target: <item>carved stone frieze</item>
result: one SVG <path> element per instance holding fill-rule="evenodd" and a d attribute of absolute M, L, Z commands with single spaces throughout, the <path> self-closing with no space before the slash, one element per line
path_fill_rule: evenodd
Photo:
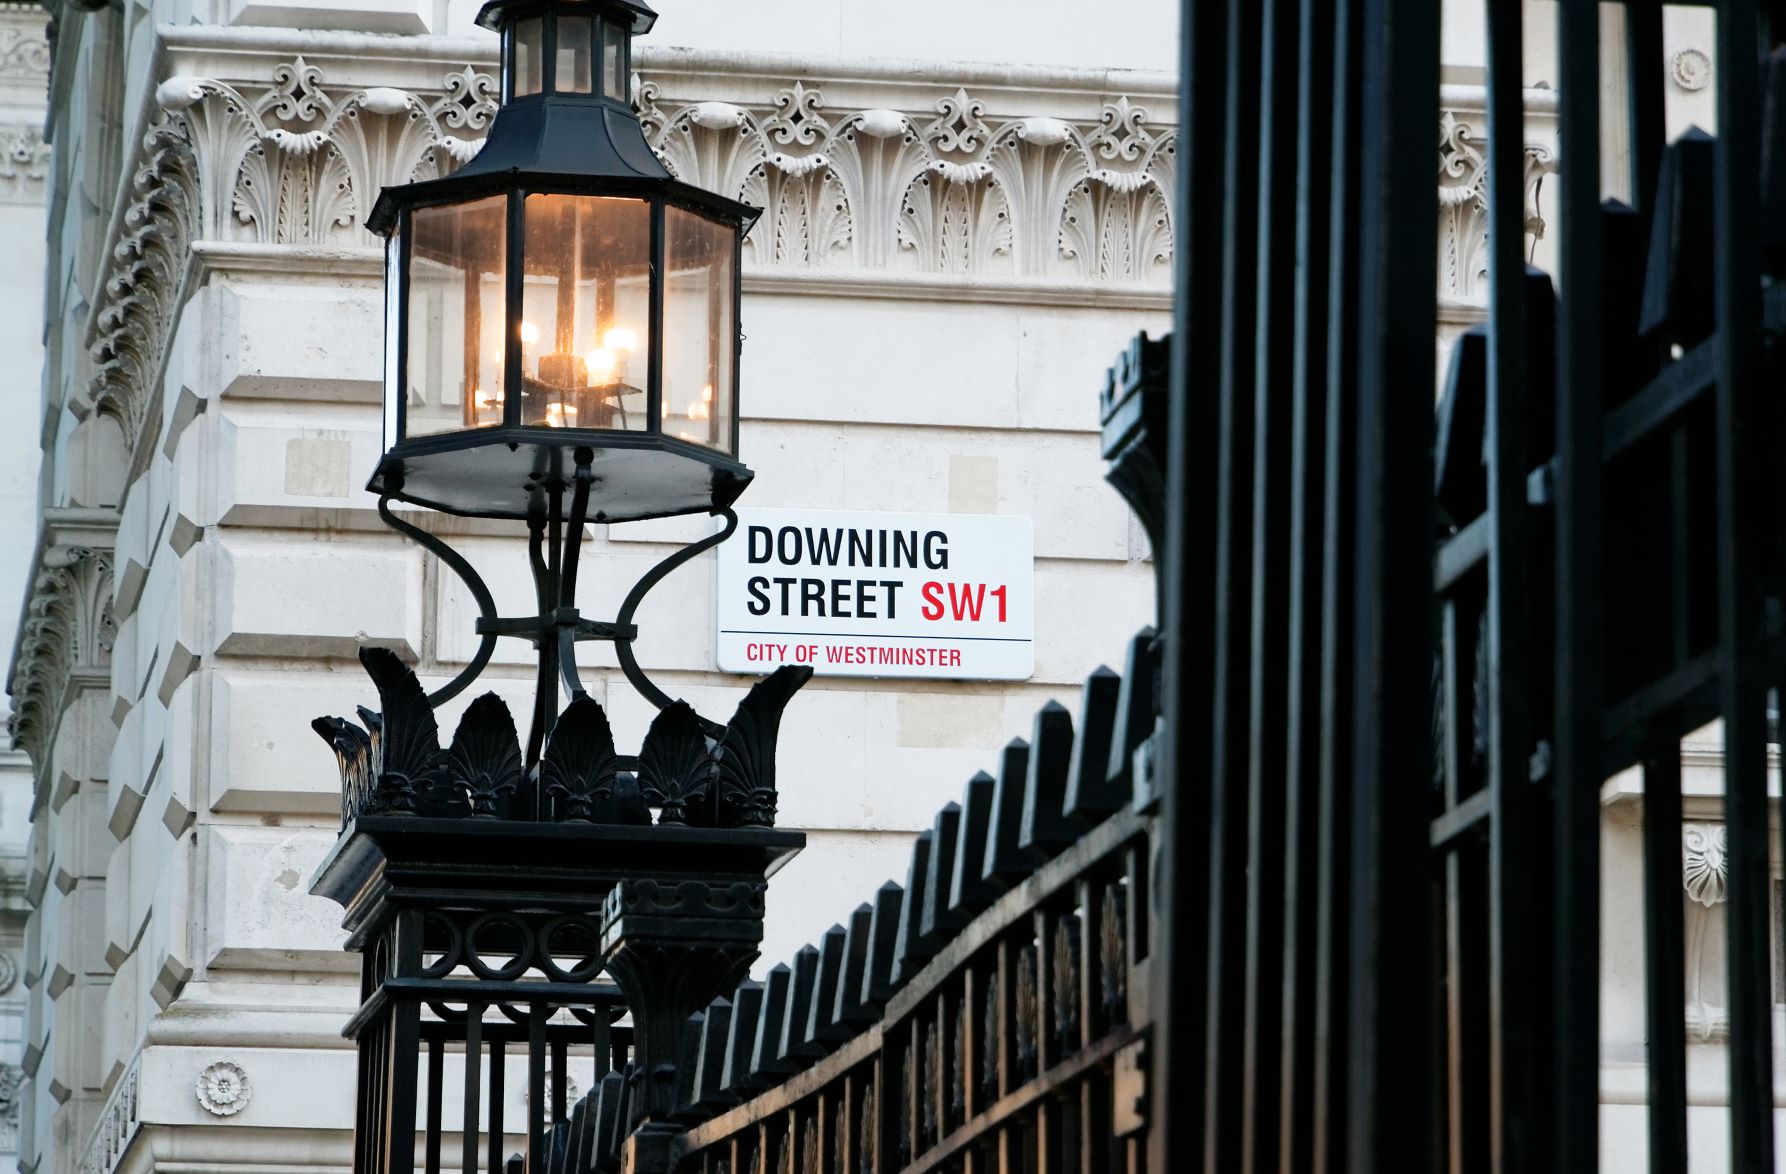
<path fill-rule="evenodd" d="M 107 683 L 116 623 L 112 613 L 112 560 L 109 552 L 90 547 L 52 547 L 42 555 L 19 636 L 17 660 L 9 690 L 14 703 L 8 726 L 15 746 L 26 751 L 40 768 L 44 765 L 49 742 L 62 713 L 70 686 L 84 679 L 96 685 Z"/>
<path fill-rule="evenodd" d="M 991 116 L 989 102 L 965 87 L 940 90 L 929 108 L 832 108 L 821 80 L 793 80 L 766 102 L 753 105 L 710 100 L 675 101 L 649 76 L 635 80 L 636 103 L 653 147 L 679 177 L 764 208 L 764 220 L 747 240 L 747 261 L 757 266 L 847 268 L 1165 284 L 1172 252 L 1170 205 L 1177 130 L 1125 95 L 1105 104 L 1098 116 L 1075 121 L 1040 115 Z"/>
<path fill-rule="evenodd" d="M 1488 172 L 1486 151 L 1485 120 L 1473 111 L 1444 110 L 1439 127 L 1439 295 L 1466 301 L 1485 301 L 1488 293 Z M 1539 204 L 1540 186 L 1545 176 L 1556 170 L 1556 159 L 1549 146 L 1528 142 L 1523 149 L 1523 225 L 1528 241 L 1542 239 L 1546 226 Z"/>

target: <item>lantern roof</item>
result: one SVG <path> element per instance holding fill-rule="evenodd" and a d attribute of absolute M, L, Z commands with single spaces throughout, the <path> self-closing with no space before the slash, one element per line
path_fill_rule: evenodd
<path fill-rule="evenodd" d="M 616 17 L 627 22 L 630 32 L 636 35 L 649 33 L 659 14 L 642 0 L 489 0 L 479 12 L 475 22 L 481 27 L 496 30 L 509 21 L 530 15 L 548 8 L 574 15 L 587 13 Z"/>
<path fill-rule="evenodd" d="M 499 108 L 479 153 L 447 176 L 383 189 L 368 219 L 367 228 L 381 235 L 390 235 L 400 208 L 463 199 L 519 185 L 576 190 L 600 189 L 605 194 L 660 195 L 748 227 L 760 216 L 760 209 L 677 179 L 650 147 L 632 104 L 596 93 L 552 91 L 509 100 Z M 623 17 L 634 35 L 650 29 L 658 14 L 641 0 L 489 0 L 476 19 L 483 27 L 496 28 L 537 13 Z"/>

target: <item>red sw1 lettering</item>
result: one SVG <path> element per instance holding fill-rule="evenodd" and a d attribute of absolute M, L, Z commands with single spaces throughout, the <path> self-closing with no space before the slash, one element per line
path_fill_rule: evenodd
<path fill-rule="evenodd" d="M 986 601 L 990 599 L 996 602 L 996 617 L 987 617 L 998 623 L 1007 623 L 1007 585 L 992 587 L 984 583 L 944 583 L 934 581 L 925 583 L 920 591 L 923 600 L 922 615 L 926 620 L 937 621 L 948 618 L 958 622 L 964 621 L 977 622 L 983 619 Z"/>

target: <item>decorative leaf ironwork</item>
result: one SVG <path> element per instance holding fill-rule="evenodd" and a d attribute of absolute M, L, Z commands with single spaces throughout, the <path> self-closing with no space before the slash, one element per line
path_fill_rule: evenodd
<path fill-rule="evenodd" d="M 1099 934 L 1101 993 L 1106 1020 L 1112 1025 L 1126 1023 L 1127 943 L 1127 892 L 1116 883 L 1104 888 Z"/>
<path fill-rule="evenodd" d="M 1038 968 L 1040 964 L 1039 949 L 1034 942 L 1023 948 L 1018 958 L 1013 996 L 1014 1040 L 1020 1077 L 1027 1079 L 1034 1075 L 1038 1066 L 1038 1030 L 1039 1022 L 1038 999 Z"/>
<path fill-rule="evenodd" d="M 373 760 L 375 764 L 375 793 L 377 808 L 413 813 L 418 799 L 439 781 L 443 768 L 443 755 L 439 745 L 438 728 L 433 709 L 413 671 L 391 650 L 380 648 L 363 648 L 359 657 L 380 695 L 379 728 L 372 729 Z"/>
<path fill-rule="evenodd" d="M 619 822 L 607 817 L 614 806 L 614 785 L 619 763 L 609 722 L 600 704 L 585 695 L 573 699 L 558 720 L 540 763 L 540 777 L 543 794 L 555 802 L 555 814 L 559 819 L 601 822 Z"/>
<path fill-rule="evenodd" d="M 775 750 L 782 713 L 791 697 L 810 680 L 814 670 L 804 665 L 785 665 L 754 685 L 742 701 L 714 752 L 716 774 L 719 781 L 722 825 L 753 826 L 773 826 L 776 810 Z"/>
<path fill-rule="evenodd" d="M 712 766 L 707 742 L 695 711 L 681 700 L 661 710 L 651 724 L 640 751 L 637 781 L 645 805 L 660 808 L 658 823 L 670 825 L 712 826 L 717 820 L 713 804 L 696 802 L 712 795 Z"/>
<path fill-rule="evenodd" d="M 473 816 L 496 817 L 500 807 L 519 787 L 524 775 L 522 755 L 512 715 L 504 702 L 493 692 L 478 698 L 467 708 L 458 725 L 448 752 L 449 783 L 456 791 L 463 790 Z"/>
<path fill-rule="evenodd" d="M 366 800 L 370 785 L 372 764 L 372 737 L 365 729 L 340 717 L 319 717 L 312 722 L 312 727 L 330 746 L 335 753 L 342 780 L 342 820 L 344 825 L 356 816 Z"/>
<path fill-rule="evenodd" d="M 1055 928 L 1052 965 L 1053 969 L 1051 997 L 1054 1003 L 1051 1024 L 1062 1052 L 1077 1050 L 1080 1024 L 1080 918 L 1073 913 L 1059 917 Z"/>

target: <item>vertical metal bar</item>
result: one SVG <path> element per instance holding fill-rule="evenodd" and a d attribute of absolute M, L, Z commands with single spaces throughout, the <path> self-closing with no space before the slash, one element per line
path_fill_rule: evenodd
<path fill-rule="evenodd" d="M 1285 347 L 1284 325 L 1295 321 L 1298 290 L 1295 234 L 1275 231 L 1273 226 L 1294 223 L 1297 215 L 1298 117 L 1298 0 L 1267 0 L 1260 31 L 1258 205 L 1262 219 L 1253 260 L 1258 274 L 1252 345 L 1254 350 L 1250 637 L 1245 963 L 1241 1171 L 1275 1172 L 1278 1167 L 1284 930 L 1285 764 L 1282 718 L 1287 704 L 1290 576 L 1290 515 L 1297 486 L 1291 465 L 1293 433 L 1284 423 L 1294 414 L 1295 346 Z"/>
<path fill-rule="evenodd" d="M 1489 888 L 1489 1169 L 1497 1174 L 1536 1168 L 1545 1149 L 1539 1136 L 1540 1027 L 1533 1012 L 1532 988 L 1546 970 L 1533 959 L 1544 947 L 1534 941 L 1534 810 L 1530 781 L 1530 722 L 1525 702 L 1528 667 L 1525 649 L 1530 612 L 1525 595 L 1526 472 L 1534 455 L 1526 453 L 1527 317 L 1524 247 L 1524 125 L 1522 5 L 1490 4 L 1486 6 L 1488 77 L 1490 308 L 1486 409 L 1488 556 L 1485 606 L 1487 673 L 1486 785 L 1490 795 Z"/>
<path fill-rule="evenodd" d="M 428 1040 L 428 1082 L 426 1100 L 425 1174 L 439 1174 L 443 1127 L 444 1039 L 438 1036 Z"/>
<path fill-rule="evenodd" d="M 1246 1104 L 1247 920 L 1250 653 L 1251 557 L 1254 446 L 1255 330 L 1259 276 L 1257 267 L 1260 16 L 1257 0 L 1231 0 L 1228 17 L 1226 180 L 1228 196 L 1221 263 L 1224 271 L 1215 529 L 1214 664 L 1210 811 L 1207 1069 L 1204 1085 L 1204 1169 L 1211 1174 L 1240 1169 Z"/>
<path fill-rule="evenodd" d="M 480 1088 L 482 1063 L 482 1018 L 485 1007 L 481 1004 L 472 1003 L 467 1006 L 462 1107 L 461 1174 L 478 1174 Z"/>
<path fill-rule="evenodd" d="M 504 1088 L 506 1072 L 505 1043 L 499 1038 L 492 1038 L 490 1046 L 489 1106 L 487 1135 L 488 1141 L 487 1153 L 489 1174 L 497 1174 L 505 1169 Z"/>
<path fill-rule="evenodd" d="M 1195 1058 L 1205 1054 L 1207 957 L 1208 801 L 1205 783 L 1213 685 L 1208 654 L 1215 630 L 1204 546 L 1214 464 L 1209 458 L 1209 401 L 1202 374 L 1217 369 L 1222 360 L 1223 272 L 1212 260 L 1223 250 L 1226 192 L 1225 172 L 1226 4 L 1223 0 L 1181 0 L 1180 178 L 1174 212 L 1175 340 L 1172 356 L 1167 473 L 1168 525 L 1162 569 L 1168 586 L 1163 596 L 1159 778 L 1159 927 L 1156 988 L 1174 995 L 1158 1002 L 1149 1087 L 1159 1105 L 1189 1107 L 1157 1114 L 1149 1139 L 1148 1169 L 1158 1172 L 1192 1170 L 1202 1159 L 1203 1068 Z M 1001 975 L 1000 999 L 1010 988 Z"/>
<path fill-rule="evenodd" d="M 1562 293 L 1558 330 L 1555 633 L 1555 882 L 1553 980 L 1555 1074 L 1552 1167 L 1563 1171 L 1598 1168 L 1599 794 L 1602 781 L 1601 482 L 1601 312 L 1597 279 L 1601 268 L 1599 3 L 1595 0 L 1560 0 L 1558 8 L 1559 151 L 1570 162 L 1561 175 L 1560 238 Z"/>
<path fill-rule="evenodd" d="M 1672 736 L 1659 741 L 1645 757 L 1643 765 L 1644 821 L 1644 871 L 1649 1169 L 1655 1174 L 1685 1174 L 1687 1167 L 1687 1124 L 1683 899 L 1681 887 L 1681 773 L 1679 745 Z"/>
<path fill-rule="evenodd" d="M 545 1174 L 549 1156 L 545 1142 L 546 1091 L 545 1086 L 547 1057 L 546 1038 L 546 1025 L 549 1009 L 543 1002 L 535 1002 L 529 1006 L 528 1027 L 528 1096 L 527 1101 L 528 1143 L 526 1168 L 529 1174 Z"/>
<path fill-rule="evenodd" d="M 1320 652 L 1323 624 L 1321 598 L 1327 322 L 1330 224 L 1331 133 L 1318 133 L 1320 117 L 1332 107 L 1333 7 L 1327 0 L 1302 0 L 1299 22 L 1298 138 L 1291 478 L 1294 486 L 1290 511 L 1289 634 L 1285 719 L 1285 915 L 1280 1112 L 1280 1170 L 1301 1173 L 1313 1167 L 1315 1060 L 1316 941 L 1319 892 L 1321 693 Z"/>
<path fill-rule="evenodd" d="M 504 422 L 508 427 L 522 423 L 524 405 L 523 385 L 524 365 L 519 330 L 523 321 L 525 284 L 525 255 L 524 192 L 517 190 L 506 195 L 507 233 L 506 248 L 508 269 L 506 274 L 505 301 L 506 308 L 504 364 Z"/>
<path fill-rule="evenodd" d="M 1431 187 L 1431 143 L 1438 116 L 1438 7 L 1423 0 L 1366 0 L 1359 143 L 1361 164 L 1358 388 L 1354 694 L 1351 962 L 1350 1168 L 1361 1173 L 1424 1169 L 1430 1160 L 1431 1044 L 1431 921 L 1428 828 L 1432 807 L 1430 727 L 1432 699 L 1432 450 L 1437 214 Z"/>
<path fill-rule="evenodd" d="M 1723 0 L 1717 5 L 1718 125 L 1715 184 L 1715 250 L 1717 318 L 1721 343 L 1716 400 L 1717 451 L 1719 706 L 1723 718 L 1728 848 L 1728 975 L 1732 1169 L 1737 1174 L 1760 1174 L 1774 1169 L 1770 882 L 1766 764 L 1766 671 L 1761 569 L 1769 538 L 1769 520 L 1759 513 L 1761 503 L 1772 499 L 1759 451 L 1765 424 L 1761 410 L 1760 277 L 1754 230 L 1758 215 L 1754 165 L 1760 154 L 1758 10 L 1755 0 Z"/>
<path fill-rule="evenodd" d="M 567 1042 L 560 1037 L 551 1043 L 552 1080 L 551 1121 L 555 1124 L 569 1120 L 567 1100 L 568 1073 L 567 1068 Z"/>
<path fill-rule="evenodd" d="M 1351 903 L 1351 828 L 1353 804 L 1350 777 L 1353 695 L 1349 678 L 1354 652 L 1353 579 L 1355 575 L 1357 367 L 1361 344 L 1359 308 L 1354 288 L 1361 259 L 1359 235 L 1355 230 L 1362 166 L 1357 150 L 1362 83 L 1363 0 L 1338 0 L 1334 26 L 1334 52 L 1329 295 L 1328 309 L 1321 609 L 1325 618 L 1320 653 L 1321 733 L 1317 836 L 1316 987 L 1312 1157 L 1315 1174 L 1336 1174 L 1345 1168 L 1348 1149 L 1350 1019 L 1349 919 Z"/>
<path fill-rule="evenodd" d="M 647 419 L 642 426 L 643 430 L 662 433 L 664 422 L 663 355 L 666 341 L 663 337 L 666 289 L 668 278 L 666 207 L 660 200 L 651 203 L 650 220 L 652 262 L 657 278 L 650 283 L 647 334 Z"/>
<path fill-rule="evenodd" d="M 416 1162 L 417 1059 L 420 1053 L 420 1004 L 406 1000 L 394 1000 L 390 1008 L 386 1079 L 390 1093 L 387 1105 L 388 1116 L 383 1125 L 385 1141 L 384 1169 L 389 1174 L 413 1174 Z M 397 914 L 392 931 L 392 972 L 394 977 L 410 977 L 420 972 L 422 916 L 419 911 L 407 910 Z"/>
<path fill-rule="evenodd" d="M 1441 867 L 1436 870 L 1436 905 L 1443 927 L 1437 934 L 1443 953 L 1436 951 L 1435 998 L 1443 998 L 1444 1037 L 1435 1043 L 1435 1063 L 1442 1063 L 1445 1081 L 1444 1112 L 1434 1123 L 1442 1130 L 1434 1151 L 1445 1155 L 1447 1170 L 1461 1174 L 1470 1156 L 1464 1151 L 1471 1139 L 1466 1117 L 1485 1106 L 1470 1101 L 1467 1043 L 1467 988 L 1477 977 L 1466 972 L 1466 939 L 1472 928 L 1465 924 L 1462 888 L 1469 881 L 1462 867 L 1460 845 L 1450 844 L 1441 849 Z M 1444 769 L 1443 806 L 1453 808 L 1458 801 L 1463 756 L 1461 747 L 1468 732 L 1461 723 L 1469 708 L 1460 693 L 1459 654 L 1460 639 L 1459 606 L 1454 594 L 1441 607 L 1440 651 L 1444 713 L 1443 756 Z"/>
<path fill-rule="evenodd" d="M 1648 241 L 1664 141 L 1664 56 L 1661 0 L 1624 0 L 1631 174 L 1630 189 L 1644 226 L 1640 239 Z"/>

